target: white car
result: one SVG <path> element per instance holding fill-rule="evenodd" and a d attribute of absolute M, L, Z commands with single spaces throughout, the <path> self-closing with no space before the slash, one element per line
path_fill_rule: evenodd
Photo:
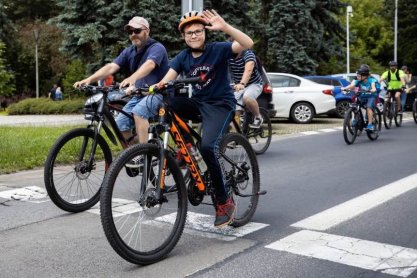
<path fill-rule="evenodd" d="M 281 117 L 290 118 L 297 123 L 310 123 L 316 114 L 325 114 L 335 109 L 335 99 L 332 94 L 333 86 L 320 84 L 292 74 L 282 73 L 268 73 L 268 75 L 272 84 L 273 94 L 273 102 L 277 112 L 275 117 Z"/>

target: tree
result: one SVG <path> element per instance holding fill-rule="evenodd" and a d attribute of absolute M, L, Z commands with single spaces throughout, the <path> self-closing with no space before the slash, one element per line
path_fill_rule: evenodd
<path fill-rule="evenodd" d="M 0 95 L 5 96 L 11 96 L 15 90 L 15 87 L 13 83 L 14 79 L 14 74 L 7 70 L 5 63 L 5 59 L 3 58 L 4 52 L 5 44 L 0 41 Z"/>
<path fill-rule="evenodd" d="M 414 75 L 417 71 L 417 49 L 414 47 L 409 47 L 417 44 L 417 38 L 414 36 L 417 32 L 417 20 L 416 16 L 417 10 L 417 3 L 414 1 L 399 0 L 398 3 L 398 51 L 397 55 L 399 59 L 400 64 L 407 65 L 413 69 Z"/>
<path fill-rule="evenodd" d="M 393 31 L 389 14 L 382 1 L 364 0 L 349 0 L 349 4 L 353 7 L 353 16 L 350 21 L 350 58 L 351 72 L 364 63 L 370 65 L 373 73 L 380 73 L 386 68 L 387 62 L 391 59 L 393 51 Z M 344 14 L 338 18 L 346 25 L 346 10 L 344 10 Z M 344 35 L 344 40 L 339 43 L 346 47 L 346 39 Z M 343 63 L 346 64 L 345 58 Z"/>
<path fill-rule="evenodd" d="M 63 90 L 65 94 L 69 96 L 73 94 L 80 96 L 83 94 L 78 90 L 73 89 L 73 84 L 77 81 L 81 80 L 85 78 L 85 67 L 81 60 L 77 59 L 76 60 L 72 60 L 67 67 L 67 68 L 65 76 L 62 81 L 63 86 Z"/>
<path fill-rule="evenodd" d="M 121 50 L 129 44 L 128 39 L 128 35 L 124 32 L 123 28 L 128 21 L 134 16 L 140 15 L 144 17 L 150 22 L 151 34 L 155 39 L 159 40 L 173 53 L 178 50 L 178 44 L 180 41 L 180 35 L 171 31 L 176 28 L 180 12 L 179 6 L 173 0 L 169 1 L 165 1 L 164 5 L 160 5 L 159 1 L 150 0 L 142 1 L 125 1 L 97 0 L 93 1 L 81 0 L 68 1 L 64 0 L 58 0 L 57 3 L 64 11 L 51 21 L 64 31 L 65 38 L 61 49 L 72 57 L 80 59 L 86 63 L 88 72 L 92 72 L 107 63 L 113 60 Z"/>

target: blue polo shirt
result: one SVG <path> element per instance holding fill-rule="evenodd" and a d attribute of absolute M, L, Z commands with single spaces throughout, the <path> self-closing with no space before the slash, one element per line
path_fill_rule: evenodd
<path fill-rule="evenodd" d="M 169 65 L 167 52 L 165 48 L 162 44 L 151 38 L 149 38 L 146 45 L 138 50 L 134 44 L 123 50 L 117 58 L 113 62 L 120 66 L 120 68 L 127 71 L 128 77 L 135 72 L 144 63 L 149 59 L 153 60 L 157 66 L 150 74 L 142 79 L 137 80 L 135 84 L 136 88 L 140 88 L 146 85 L 151 85 L 159 82 L 165 75 L 169 69 Z"/>
<path fill-rule="evenodd" d="M 216 103 L 221 102 L 226 104 L 234 109 L 236 102 L 233 90 L 230 84 L 230 80 L 228 70 L 228 60 L 234 56 L 231 42 L 215 42 L 206 44 L 202 55 L 196 58 L 193 57 L 190 49 L 186 49 L 179 53 L 170 63 L 170 67 L 175 70 L 178 74 L 184 73 L 188 77 L 195 77 L 200 76 L 204 81 L 198 83 L 193 86 L 193 90 L 192 97 L 200 100 L 204 102 Z"/>

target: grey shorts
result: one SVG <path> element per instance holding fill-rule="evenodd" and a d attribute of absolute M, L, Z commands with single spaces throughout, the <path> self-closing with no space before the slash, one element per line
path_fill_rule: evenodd
<path fill-rule="evenodd" d="M 242 90 L 238 92 L 235 92 L 235 97 L 237 101 L 238 104 L 241 104 L 236 106 L 236 110 L 243 110 L 243 109 L 240 105 L 243 105 L 243 99 L 244 95 L 246 97 L 252 98 L 256 100 L 258 96 L 262 93 L 262 85 L 260 84 L 250 84 Z"/>

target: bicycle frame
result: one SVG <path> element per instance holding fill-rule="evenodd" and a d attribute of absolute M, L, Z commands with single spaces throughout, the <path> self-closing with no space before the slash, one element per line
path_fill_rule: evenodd
<path fill-rule="evenodd" d="M 102 87 L 96 91 L 98 91 L 103 94 L 102 98 L 99 100 L 97 109 L 93 109 L 92 113 L 85 112 L 85 119 L 91 118 L 89 123 L 87 127 L 94 129 L 94 140 L 92 144 L 91 152 L 89 157 L 87 166 L 90 171 L 93 166 L 94 162 L 94 157 L 97 145 L 97 137 L 100 133 L 101 129 L 103 128 L 107 136 L 114 145 L 117 145 L 117 140 L 121 145 L 123 149 L 127 148 L 129 144 L 129 140 L 126 140 L 119 129 L 113 116 L 111 115 L 110 108 L 119 112 L 123 114 L 132 119 L 134 118 L 132 116 L 116 106 L 121 102 L 113 101 L 109 101 L 108 97 L 109 89 L 108 87 Z M 80 154 L 80 161 L 84 156 L 87 143 L 87 140 L 84 140 Z M 110 123 L 110 128 L 107 126 L 106 121 Z M 96 103 L 90 103 L 91 107 Z M 117 137 L 115 139 L 114 133 Z"/>

